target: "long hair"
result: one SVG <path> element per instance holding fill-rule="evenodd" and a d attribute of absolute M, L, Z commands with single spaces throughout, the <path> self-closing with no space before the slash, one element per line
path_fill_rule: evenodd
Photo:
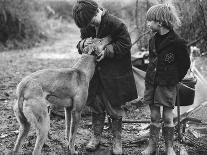
<path fill-rule="evenodd" d="M 154 21 L 159 22 L 162 26 L 167 28 L 170 29 L 176 28 L 180 26 L 181 24 L 181 23 L 180 19 L 178 15 L 178 11 L 176 9 L 173 4 L 167 3 L 169 4 L 158 4 L 153 6 L 147 11 L 146 20 L 149 21 Z"/>

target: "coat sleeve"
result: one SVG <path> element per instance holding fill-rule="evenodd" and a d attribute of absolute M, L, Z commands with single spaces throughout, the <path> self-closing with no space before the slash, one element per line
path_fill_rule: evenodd
<path fill-rule="evenodd" d="M 109 48 L 108 49 L 109 51 L 107 52 L 112 52 L 113 57 L 120 58 L 124 57 L 128 52 L 129 54 L 132 45 L 131 43 L 131 39 L 126 26 L 126 25 L 122 23 L 118 25 L 113 26 L 115 27 L 114 28 L 113 32 L 111 36 L 113 41 L 111 45 L 113 45 Z"/>
<path fill-rule="evenodd" d="M 190 61 L 189 52 L 185 41 L 183 40 L 178 42 L 177 41 L 175 48 L 176 46 L 176 55 L 178 62 L 179 78 L 180 81 L 184 78 L 187 73 L 187 72 L 190 67 Z"/>
<path fill-rule="evenodd" d="M 89 37 L 89 34 L 88 34 L 86 29 L 80 29 L 80 32 L 81 36 L 80 37 L 81 39 L 76 46 L 76 47 L 78 50 L 79 54 L 82 54 L 83 44 L 84 44 L 84 40 Z"/>

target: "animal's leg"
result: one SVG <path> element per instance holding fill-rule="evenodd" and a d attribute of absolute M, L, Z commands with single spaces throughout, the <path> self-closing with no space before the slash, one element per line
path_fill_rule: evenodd
<path fill-rule="evenodd" d="M 35 147 L 33 151 L 32 155 L 41 155 L 41 150 L 47 138 L 48 133 L 50 126 L 50 120 L 48 111 L 47 106 L 43 98 L 39 97 L 34 97 L 36 98 L 29 99 L 24 105 L 24 111 L 25 115 L 28 119 L 29 121 L 34 123 L 34 126 L 36 130 L 37 139 L 36 140 Z"/>
<path fill-rule="evenodd" d="M 70 132 L 71 115 L 71 113 L 72 107 L 66 107 L 65 109 L 64 107 L 65 113 L 65 128 L 66 126 L 65 131 L 65 137 L 68 143 L 69 140 Z"/>
<path fill-rule="evenodd" d="M 68 146 L 71 153 L 72 154 L 78 154 L 77 150 L 76 152 L 75 149 L 74 143 L 75 141 L 76 135 L 78 126 L 80 119 L 81 115 L 80 117 L 80 112 L 76 111 L 72 111 L 71 114 L 72 118 L 71 121 L 70 132 Z"/>
<path fill-rule="evenodd" d="M 30 129 L 30 124 L 25 117 L 22 112 L 18 111 L 20 110 L 18 107 L 18 103 L 16 103 L 14 107 L 14 112 L 17 119 L 20 125 L 18 137 L 16 141 L 15 146 L 13 151 L 14 155 L 17 155 L 19 151 L 19 149 L 21 149 L 22 144 L 28 133 Z"/>
<path fill-rule="evenodd" d="M 30 124 L 28 123 L 23 123 L 25 124 L 20 124 L 19 132 L 18 137 L 15 144 L 14 150 L 14 154 L 17 155 L 19 150 L 20 149 L 21 149 L 22 144 L 28 134 L 28 133 L 30 129 Z"/>
<path fill-rule="evenodd" d="M 18 138 L 17 138 L 14 149 L 14 154 L 17 154 L 19 150 L 21 147 L 22 143 L 27 135 L 29 131 L 30 127 L 30 125 L 23 113 L 24 112 L 20 111 L 21 109 L 17 106 L 24 104 L 21 102 L 23 102 L 22 98 L 21 100 L 18 100 L 18 102 L 16 102 L 13 109 L 16 117 L 20 125 Z"/>
<path fill-rule="evenodd" d="M 41 122 L 37 122 L 40 124 L 38 124 L 38 128 L 36 129 L 37 135 L 37 137 L 34 150 L 33 153 L 33 155 L 41 155 L 41 150 L 47 138 L 48 132 L 49 132 L 50 124 L 49 114 L 44 118 L 43 118 Z"/>
<path fill-rule="evenodd" d="M 81 95 L 79 96 L 74 98 L 73 103 L 73 108 L 71 112 L 71 120 L 70 133 L 68 145 L 69 149 L 72 155 L 73 154 L 79 154 L 77 153 L 79 152 L 75 151 L 75 147 L 74 144 L 77 132 L 78 126 L 80 121 L 81 115 L 81 111 L 84 105 L 85 105 L 86 99 L 85 94 L 87 95 L 87 93 L 84 94 L 85 95 Z"/>

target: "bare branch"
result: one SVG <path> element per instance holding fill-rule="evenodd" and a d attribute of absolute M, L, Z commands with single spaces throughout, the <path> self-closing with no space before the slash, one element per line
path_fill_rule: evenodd
<path fill-rule="evenodd" d="M 140 39 L 149 33 L 150 33 L 150 30 L 148 30 L 148 31 L 140 35 L 132 44 L 132 46 L 136 44 Z"/>
<path fill-rule="evenodd" d="M 207 38 L 206 37 L 206 35 L 204 36 L 202 36 L 195 40 L 187 44 L 188 47 L 193 45 L 197 43 L 203 39 Z"/>

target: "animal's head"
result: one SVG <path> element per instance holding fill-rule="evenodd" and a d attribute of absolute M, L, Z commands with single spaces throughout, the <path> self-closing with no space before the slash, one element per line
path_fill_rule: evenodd
<path fill-rule="evenodd" d="M 107 36 L 107 37 L 101 39 L 95 38 L 91 41 L 93 41 L 92 44 L 91 44 L 87 46 L 83 49 L 83 53 L 91 55 L 98 56 L 101 52 L 106 46 L 107 45 L 111 42 L 111 37 Z"/>
<path fill-rule="evenodd" d="M 101 50 L 99 46 L 100 46 L 101 39 L 95 38 L 92 40 L 92 43 L 84 48 L 83 51 L 84 54 L 87 54 L 97 56 L 97 51 L 100 51 Z"/>

